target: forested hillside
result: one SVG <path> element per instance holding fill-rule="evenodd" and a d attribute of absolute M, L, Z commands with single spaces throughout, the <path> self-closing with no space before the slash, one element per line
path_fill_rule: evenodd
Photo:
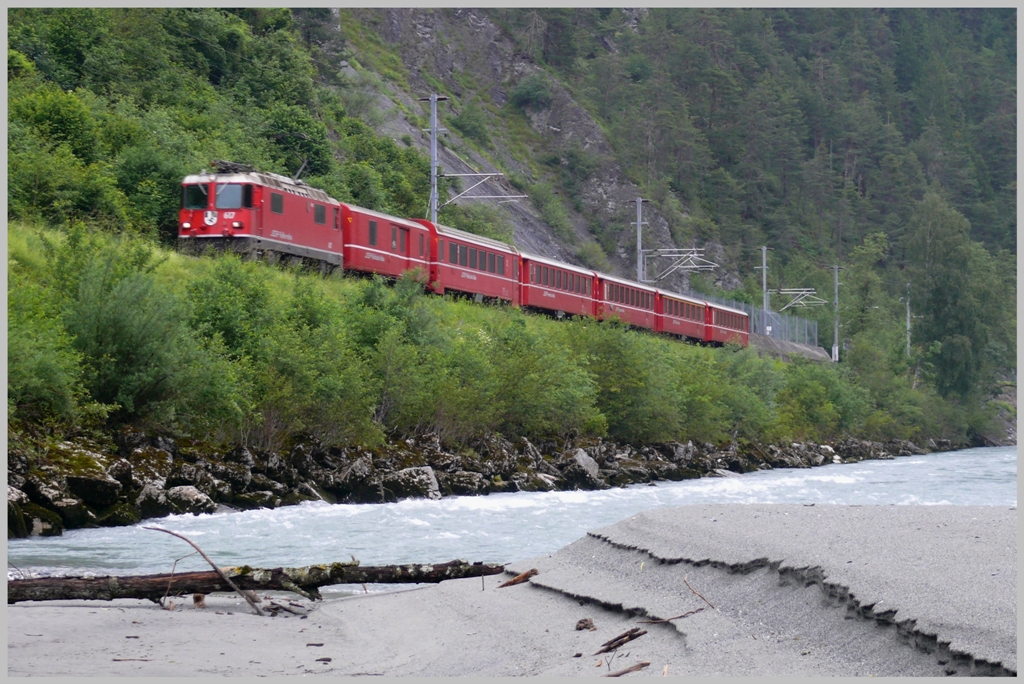
<path fill-rule="evenodd" d="M 8 417 L 18 423 L 70 429 L 128 424 L 270 445 L 290 431 L 359 442 L 435 429 L 457 440 L 479 431 L 604 434 L 626 440 L 944 435 L 969 441 L 993 433 L 991 398 L 1001 382 L 1015 381 L 1016 14 L 1014 10 L 570 10 L 79 9 L 8 10 L 8 219 L 17 222 L 17 246 L 9 255 Z M 831 264 L 841 264 L 842 363 L 838 367 L 780 366 L 747 353 L 682 351 L 602 326 L 521 323 L 519 315 L 486 313 L 459 335 L 445 329 L 473 317 L 448 301 L 425 305 L 409 290 L 387 294 L 372 284 L 318 284 L 294 274 L 287 285 L 259 267 L 226 261 L 185 266 L 152 250 L 173 243 L 182 177 L 223 158 L 302 178 L 343 201 L 403 216 L 424 216 L 430 184 L 422 95 L 447 94 L 445 151 L 504 172 L 530 203 L 449 205 L 441 218 L 452 226 L 505 239 L 529 239 L 596 267 L 630 273 L 632 196 L 650 197 L 650 246 L 706 246 L 723 265 L 722 276 L 691 279 L 691 287 L 760 302 L 759 245 L 771 246 L 770 286 L 831 288 Z M 551 386 L 551 403 L 523 414 L 512 380 L 529 371 Z M 394 385 L 395 372 L 434 363 L 449 384 L 425 384 Z M 915 317 L 910 355 L 906 351 L 904 298 L 909 294 Z M 830 307 L 811 312 L 822 324 L 821 345 L 831 344 Z M 530 358 L 569 364 L 550 378 Z"/>

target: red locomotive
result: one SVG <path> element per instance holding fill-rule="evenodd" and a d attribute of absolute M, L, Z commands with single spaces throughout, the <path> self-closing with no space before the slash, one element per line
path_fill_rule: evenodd
<path fill-rule="evenodd" d="M 395 277 L 411 270 L 419 271 L 435 293 L 456 292 L 482 299 L 488 298 L 561 316 L 585 316 L 602 320 L 616 318 L 632 326 L 711 344 L 749 344 L 749 318 L 745 312 L 535 255 L 524 253 L 505 243 L 424 220 L 400 218 L 342 203 L 300 181 L 229 162 L 214 162 L 215 172 L 187 176 L 183 182 L 183 201 L 179 216 L 179 243 L 184 249 L 212 245 L 241 251 L 311 260 L 325 266 Z"/>

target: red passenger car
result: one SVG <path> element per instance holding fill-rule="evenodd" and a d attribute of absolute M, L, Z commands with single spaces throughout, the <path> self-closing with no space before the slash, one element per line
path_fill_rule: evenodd
<path fill-rule="evenodd" d="M 684 296 L 676 293 L 658 290 L 658 315 L 656 331 L 702 341 L 706 340 L 705 310 L 706 306 L 704 301 Z"/>
<path fill-rule="evenodd" d="M 430 228 L 415 221 L 395 217 L 355 206 L 343 205 L 343 217 L 345 268 L 395 277 L 414 269 L 419 270 L 424 278 L 432 279 L 436 276 L 431 270 L 430 250 L 432 237 Z"/>
<path fill-rule="evenodd" d="M 534 255 L 522 254 L 523 264 L 521 286 L 522 294 L 521 305 L 552 312 L 559 316 L 566 314 L 595 317 L 597 312 L 595 296 L 596 276 L 594 272 L 581 267 L 566 264 Z"/>
<path fill-rule="evenodd" d="M 179 215 L 179 242 L 189 245 L 226 244 L 239 251 L 271 251 L 318 260 L 342 266 L 341 205 L 321 190 L 276 174 L 256 172 L 239 165 L 231 165 L 220 172 L 186 176 L 183 182 L 183 200 Z"/>
<path fill-rule="evenodd" d="M 434 291 L 441 295 L 448 290 L 511 302 L 515 307 L 520 304 L 519 279 L 521 257 L 516 249 L 505 243 L 438 224 L 434 224 L 424 219 L 413 220 L 432 232 L 436 241 L 436 252 L 430 252 L 436 272 L 431 275 Z"/>
<path fill-rule="evenodd" d="M 705 341 L 719 344 L 732 343 L 739 344 L 745 347 L 749 342 L 749 317 L 746 312 L 721 305 L 708 303 L 706 307 L 705 320 L 706 328 Z"/>
<path fill-rule="evenodd" d="M 598 284 L 598 318 L 602 320 L 617 316 L 623 323 L 651 330 L 656 330 L 656 318 L 655 307 L 657 290 L 649 286 L 641 285 L 631 281 L 603 274 L 597 274 Z"/>

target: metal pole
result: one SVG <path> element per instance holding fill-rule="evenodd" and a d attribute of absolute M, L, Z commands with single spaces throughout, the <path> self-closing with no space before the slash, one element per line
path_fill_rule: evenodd
<path fill-rule="evenodd" d="M 767 265 L 766 260 L 767 246 L 762 246 L 762 283 L 763 295 L 762 318 L 762 334 L 768 335 L 768 319 L 769 297 L 767 287 Z"/>
<path fill-rule="evenodd" d="M 431 196 L 430 200 L 431 216 L 431 222 L 436 223 L 437 219 L 438 194 L 437 187 L 437 93 L 432 93 L 430 97 L 431 109 Z"/>
<path fill-rule="evenodd" d="M 637 216 L 636 220 L 637 232 L 637 282 L 644 283 L 643 272 L 642 243 L 642 198 L 636 197 L 636 208 Z"/>
<path fill-rule="evenodd" d="M 910 283 L 907 283 L 906 310 L 906 353 L 909 358 L 911 354 L 911 323 L 910 300 Z"/>
<path fill-rule="evenodd" d="M 834 336 L 832 352 L 832 358 L 833 362 L 838 362 L 839 358 L 839 320 L 838 297 L 838 265 L 834 265 Z"/>

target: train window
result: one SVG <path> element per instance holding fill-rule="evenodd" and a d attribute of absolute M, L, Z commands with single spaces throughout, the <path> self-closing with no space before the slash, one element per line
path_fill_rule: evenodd
<path fill-rule="evenodd" d="M 459 265 L 463 266 L 467 266 L 467 247 L 464 245 L 459 245 Z"/>
<path fill-rule="evenodd" d="M 477 266 L 477 250 L 474 248 L 469 248 L 469 266 L 475 269 Z"/>
<path fill-rule="evenodd" d="M 504 275 L 505 271 L 505 261 L 503 255 L 497 255 L 497 271 L 499 275 Z M 518 273 L 516 271 L 516 277 L 518 277 Z"/>
<path fill-rule="evenodd" d="M 373 246 L 377 246 L 377 222 L 372 220 L 369 223 L 369 245 Z"/>
<path fill-rule="evenodd" d="M 252 208 L 253 204 L 253 185 L 247 184 L 243 186 L 243 195 L 242 204 L 243 208 Z"/>
<path fill-rule="evenodd" d="M 206 209 L 208 204 L 208 186 L 204 185 L 184 185 L 183 202 L 183 209 Z"/>
<path fill-rule="evenodd" d="M 238 209 L 243 207 L 243 186 L 239 184 L 218 184 L 216 187 L 216 194 L 215 207 L 218 209 Z"/>
<path fill-rule="evenodd" d="M 588 296 L 590 296 L 590 281 L 585 279 L 584 284 L 584 293 Z"/>
<path fill-rule="evenodd" d="M 326 208 L 322 205 L 317 204 L 314 208 L 314 221 L 319 224 L 326 224 Z"/>
<path fill-rule="evenodd" d="M 424 236 L 421 232 L 419 235 L 419 256 L 423 257 L 424 253 Z"/>
<path fill-rule="evenodd" d="M 283 194 L 271 192 L 271 212 L 279 214 L 284 214 L 283 201 Z"/>
<path fill-rule="evenodd" d="M 629 290 L 629 302 L 630 306 L 634 306 L 638 305 L 636 294 L 636 291 L 631 288 Z"/>
<path fill-rule="evenodd" d="M 333 214 L 333 225 L 335 230 L 340 229 L 339 214 L 339 209 L 334 207 Z"/>
<path fill-rule="evenodd" d="M 404 229 L 399 231 L 400 241 L 400 250 L 399 250 L 401 254 L 407 254 L 407 239 L 408 231 Z"/>
<path fill-rule="evenodd" d="M 482 271 L 487 271 L 487 257 L 490 256 L 493 264 L 493 259 L 494 255 L 481 250 L 479 253 L 478 269 Z"/>
<path fill-rule="evenodd" d="M 558 269 L 556 272 L 556 285 L 557 289 L 565 289 L 563 283 L 563 279 L 564 273 Z"/>
<path fill-rule="evenodd" d="M 438 244 L 438 258 L 439 262 L 444 262 L 445 260 L 444 241 L 439 239 Z"/>
<path fill-rule="evenodd" d="M 496 272 L 495 271 L 495 255 L 492 253 L 488 253 L 488 266 L 487 270 L 492 273 Z"/>
<path fill-rule="evenodd" d="M 458 264 L 458 245 L 454 243 L 450 243 L 449 258 L 449 263 L 454 264 Z"/>
<path fill-rule="evenodd" d="M 547 281 L 548 271 L 547 267 L 541 267 L 541 285 L 547 286 Z"/>
<path fill-rule="evenodd" d="M 396 250 L 397 246 L 397 227 L 393 225 L 392 226 L 391 247 L 392 251 Z"/>

